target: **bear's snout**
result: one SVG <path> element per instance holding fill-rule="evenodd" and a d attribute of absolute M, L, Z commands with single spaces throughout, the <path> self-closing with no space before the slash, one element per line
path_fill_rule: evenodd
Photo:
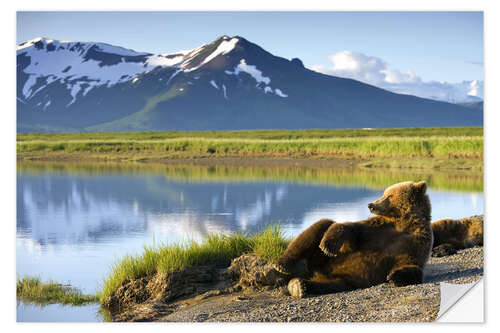
<path fill-rule="evenodd" d="M 375 207 L 373 203 L 369 203 L 368 206 L 369 209 L 371 210 Z"/>

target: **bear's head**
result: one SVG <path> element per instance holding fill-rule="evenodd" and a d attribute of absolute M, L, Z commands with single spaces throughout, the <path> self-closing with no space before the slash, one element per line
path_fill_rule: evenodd
<path fill-rule="evenodd" d="M 418 212 L 430 217 L 430 202 L 426 192 L 427 185 L 425 181 L 415 182 L 408 181 L 393 185 L 387 188 L 381 198 L 369 204 L 368 207 L 372 213 L 382 216 L 397 218 L 402 217 L 410 213 Z"/>

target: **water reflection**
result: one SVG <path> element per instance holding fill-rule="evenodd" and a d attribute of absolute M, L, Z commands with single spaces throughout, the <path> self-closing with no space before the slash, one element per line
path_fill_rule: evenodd
<path fill-rule="evenodd" d="M 266 223 L 279 222 L 285 227 L 293 229 L 302 225 L 304 215 L 319 206 L 330 203 L 368 202 L 376 191 L 371 189 L 336 186 L 326 186 L 273 182 L 190 183 L 171 179 L 163 176 L 117 175 L 95 176 L 84 175 L 46 174 L 42 177 L 28 174 L 19 174 L 17 182 L 19 204 L 17 229 L 19 236 L 28 238 L 43 247 L 55 244 L 72 244 L 105 242 L 112 238 L 121 238 L 146 232 L 168 234 L 171 241 L 178 240 L 182 235 L 200 237 L 208 232 L 221 232 L 228 233 L 237 231 L 256 232 Z"/>
<path fill-rule="evenodd" d="M 51 304 L 42 307 L 37 305 L 27 304 L 20 302 L 17 305 L 17 321 L 20 322 L 90 322 L 103 321 L 104 317 L 100 312 L 99 305 L 73 306 L 67 306 L 56 304 Z"/>
<path fill-rule="evenodd" d="M 353 221 L 366 218 L 369 213 L 366 205 L 380 196 L 385 187 L 403 180 L 428 180 L 434 218 L 467 216 L 483 213 L 482 175 L 466 173 L 436 173 L 430 174 L 299 168 L 295 167 L 283 168 L 213 166 L 149 165 L 87 165 L 22 163 L 18 165 L 17 186 L 17 222 L 16 263 L 18 276 L 38 275 L 44 280 L 50 279 L 70 283 L 88 293 L 95 292 L 112 263 L 124 254 L 141 252 L 145 244 L 178 241 L 189 238 L 199 239 L 209 232 L 230 233 L 237 231 L 254 232 L 262 229 L 266 224 L 279 222 L 289 236 L 293 236 L 319 219 L 326 217 L 339 221 Z M 38 315 L 28 315 L 38 310 L 27 307 L 20 307 L 17 314 L 23 321 Z"/>

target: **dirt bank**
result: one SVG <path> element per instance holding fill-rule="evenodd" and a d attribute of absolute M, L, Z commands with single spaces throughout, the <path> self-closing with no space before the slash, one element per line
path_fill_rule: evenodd
<path fill-rule="evenodd" d="M 286 288 L 278 286 L 282 281 L 271 287 L 268 281 L 279 281 L 279 277 L 269 275 L 266 263 L 260 263 L 259 268 L 238 266 L 239 274 L 243 271 L 253 272 L 254 276 L 231 288 L 212 289 L 194 297 L 188 297 L 169 303 L 153 300 L 134 306 L 112 318 L 117 321 L 227 322 L 288 322 L 292 321 L 303 322 L 376 322 L 380 321 L 403 322 L 434 321 L 439 311 L 440 297 L 439 282 L 466 283 L 478 280 L 483 275 L 483 247 L 477 247 L 458 251 L 455 255 L 440 257 L 431 257 L 425 271 L 425 280 L 423 284 L 396 288 L 386 283 L 374 287 L 347 292 L 296 299 L 286 295 Z M 255 278 L 260 279 L 258 284 L 253 282 Z"/>

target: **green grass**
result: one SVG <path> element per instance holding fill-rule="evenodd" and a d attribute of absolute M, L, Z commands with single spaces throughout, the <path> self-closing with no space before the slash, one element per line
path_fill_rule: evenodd
<path fill-rule="evenodd" d="M 168 159 L 215 158 L 235 157 L 242 158 L 250 157 L 319 159 L 340 158 L 366 162 L 372 167 L 411 168 L 433 168 L 466 169 L 482 169 L 483 149 L 483 129 L 479 127 L 464 127 L 460 128 L 429 128 L 354 130 L 274 130 L 234 131 L 181 132 L 76 133 L 70 134 L 18 134 L 17 139 L 17 151 L 18 159 L 64 160 L 151 161 Z"/>
<path fill-rule="evenodd" d="M 250 235 L 239 233 L 228 235 L 209 234 L 200 242 L 193 241 L 155 246 L 145 246 L 143 253 L 135 256 L 129 255 L 125 256 L 114 264 L 108 277 L 104 280 L 101 290 L 95 295 L 86 295 L 75 288 L 52 281 L 42 283 L 38 277 L 28 277 L 18 278 L 16 290 L 17 298 L 27 303 L 43 305 L 55 303 L 75 305 L 82 305 L 102 301 L 125 281 L 153 275 L 157 273 L 165 273 L 182 269 L 191 266 L 220 262 L 227 262 L 245 253 L 254 253 L 268 260 L 276 260 L 284 252 L 290 240 L 285 238 L 279 225 L 272 225 L 265 228 L 262 232 Z"/>
<path fill-rule="evenodd" d="M 256 234 L 251 237 L 252 247 L 252 252 L 270 261 L 275 261 L 281 256 L 291 240 L 286 238 L 285 238 L 284 234 L 279 225 L 270 225 L 261 233 Z"/>
<path fill-rule="evenodd" d="M 57 303 L 72 305 L 82 305 L 90 303 L 98 303 L 98 298 L 94 295 L 86 295 L 77 289 L 73 288 L 68 285 L 63 285 L 53 281 L 42 283 L 38 277 L 24 277 L 21 279 L 17 278 L 16 293 L 18 299 L 28 303 L 43 305 Z"/>
<path fill-rule="evenodd" d="M 367 137 L 423 137 L 438 136 L 442 137 L 459 136 L 465 136 L 469 137 L 479 136 L 483 136 L 483 127 L 455 127 L 453 128 L 409 128 L 377 129 L 368 130 L 358 129 L 337 129 L 333 130 L 323 129 L 299 130 L 251 130 L 229 131 L 179 131 L 157 132 L 94 132 L 72 133 L 53 133 L 47 134 L 37 133 L 17 134 L 17 142 L 42 140 L 47 141 L 65 141 L 78 139 L 83 140 L 106 140 L 129 141 L 157 140 L 185 138 L 242 139 L 281 140 L 306 139 L 344 138 Z"/>
<path fill-rule="evenodd" d="M 281 140 L 239 139 L 202 139 L 192 138 L 170 139 L 151 141 L 64 141 L 22 141 L 17 144 L 17 153 L 47 153 L 56 152 L 102 154 L 113 154 L 117 155 L 127 153 L 138 154 L 153 153 L 162 157 L 204 157 L 208 156 L 221 157 L 328 157 L 343 156 L 366 157 L 458 157 L 483 158 L 483 137 L 458 137 L 386 137 L 315 139 Z"/>
<path fill-rule="evenodd" d="M 98 295 L 101 302 L 105 299 L 125 281 L 153 275 L 157 273 L 164 273 L 183 269 L 187 267 L 217 262 L 226 262 L 243 254 L 252 252 L 270 260 L 276 260 L 286 248 L 290 240 L 285 238 L 281 229 L 278 225 L 267 226 L 261 233 L 251 235 L 239 233 L 228 235 L 220 235 L 210 234 L 201 242 L 190 241 L 186 242 L 156 246 L 146 246 L 142 254 L 138 255 L 127 255 L 113 265 L 110 273 L 105 279 Z"/>

